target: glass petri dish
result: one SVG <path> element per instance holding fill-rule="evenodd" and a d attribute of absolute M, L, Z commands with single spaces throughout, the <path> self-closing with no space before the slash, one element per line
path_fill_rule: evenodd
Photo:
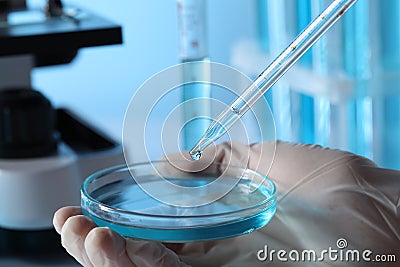
<path fill-rule="evenodd" d="M 84 181 L 81 191 L 81 204 L 83 213 L 89 217 L 99 226 L 106 226 L 124 236 L 139 239 L 179 243 L 221 239 L 246 234 L 264 226 L 271 220 L 276 210 L 276 192 L 275 185 L 267 177 L 248 169 L 213 163 L 204 170 L 199 172 L 189 172 L 177 170 L 169 161 L 154 161 L 156 162 L 141 163 L 130 166 L 118 166 L 100 171 L 90 176 Z M 149 195 L 145 190 L 146 186 L 156 190 L 160 195 Z M 165 183 L 177 186 L 171 191 Z M 198 202 L 200 198 L 210 200 Z"/>

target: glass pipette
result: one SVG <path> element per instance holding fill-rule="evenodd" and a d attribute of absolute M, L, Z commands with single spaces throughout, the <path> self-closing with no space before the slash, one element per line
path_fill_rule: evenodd
<path fill-rule="evenodd" d="M 357 0 L 334 0 L 326 9 L 303 30 L 295 39 L 257 78 L 236 100 L 213 121 L 199 141 L 189 152 L 192 159 L 196 160 L 200 159 L 203 150 L 216 140 L 226 133 L 239 118 L 267 91 L 271 88 L 312 45 L 354 4 Z"/>

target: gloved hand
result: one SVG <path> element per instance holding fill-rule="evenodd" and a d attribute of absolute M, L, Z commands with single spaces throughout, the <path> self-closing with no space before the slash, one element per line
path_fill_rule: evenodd
<path fill-rule="evenodd" d="M 400 260 L 400 217 L 399 213 L 400 185 L 400 172 L 377 168 L 375 164 L 369 160 L 343 151 L 326 149 L 319 146 L 301 145 L 278 142 L 251 145 L 231 144 L 226 143 L 219 145 L 212 151 L 203 156 L 205 161 L 212 159 L 219 162 L 248 167 L 266 173 L 276 185 L 278 192 L 278 204 L 275 216 L 267 226 L 252 233 L 243 236 L 211 242 L 196 242 L 179 245 L 126 239 L 106 228 L 97 227 L 91 220 L 81 214 L 79 207 L 66 207 L 57 211 L 54 217 L 54 226 L 61 235 L 63 247 L 84 266 L 184 266 L 188 264 L 194 266 L 265 266 L 268 262 L 275 266 L 288 265 L 288 262 L 278 261 L 276 255 L 271 263 L 269 258 L 263 259 L 266 245 L 271 250 L 284 250 L 288 253 L 292 250 L 314 250 L 318 253 L 330 247 L 339 251 L 336 241 L 340 239 L 347 241 L 347 246 L 342 249 L 372 250 L 371 259 L 377 254 L 396 254 L 397 264 Z M 323 262 L 329 265 L 346 266 L 360 265 L 364 266 L 366 262 L 333 261 L 326 257 Z M 292 262 L 296 267 L 301 263 L 308 267 L 321 262 Z M 276 146 L 276 154 L 270 153 Z M 268 164 L 273 160 L 271 169 Z"/>
<path fill-rule="evenodd" d="M 108 228 L 102 227 L 98 227 L 87 217 L 81 214 L 81 207 L 64 207 L 57 211 L 54 217 L 54 224 L 56 231 L 62 236 L 62 244 L 65 248 L 78 262 L 84 266 L 115 267 L 120 266 L 127 267 L 136 266 L 134 267 L 171 266 L 188 266 L 180 261 L 179 257 L 164 245 L 156 242 L 138 241 L 123 238 L 118 234 Z"/>

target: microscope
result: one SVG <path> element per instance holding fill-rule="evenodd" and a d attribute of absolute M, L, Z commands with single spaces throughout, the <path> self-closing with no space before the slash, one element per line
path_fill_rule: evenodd
<path fill-rule="evenodd" d="M 121 145 L 103 133 L 67 108 L 57 108 L 41 93 L 31 86 L 31 70 L 37 67 L 67 64 L 73 60 L 80 48 L 117 44 L 122 44 L 122 32 L 121 27 L 101 17 L 78 8 L 64 6 L 61 0 L 48 0 L 41 9 L 31 9 L 25 0 L 0 0 L 0 253 L 50 251 L 59 246 L 60 240 L 52 225 L 53 214 L 58 208 L 68 205 L 80 205 L 80 187 L 83 179 L 97 170 L 124 162 Z"/>

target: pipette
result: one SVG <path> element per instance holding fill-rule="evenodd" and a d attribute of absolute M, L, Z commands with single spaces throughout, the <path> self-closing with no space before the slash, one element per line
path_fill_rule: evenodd
<path fill-rule="evenodd" d="M 334 0 L 326 9 L 303 30 L 295 39 L 257 78 L 236 100 L 213 121 L 199 141 L 190 151 L 190 155 L 193 160 L 199 160 L 203 150 L 227 132 L 240 117 L 261 97 L 277 82 L 306 51 L 353 5 L 358 0 Z"/>

